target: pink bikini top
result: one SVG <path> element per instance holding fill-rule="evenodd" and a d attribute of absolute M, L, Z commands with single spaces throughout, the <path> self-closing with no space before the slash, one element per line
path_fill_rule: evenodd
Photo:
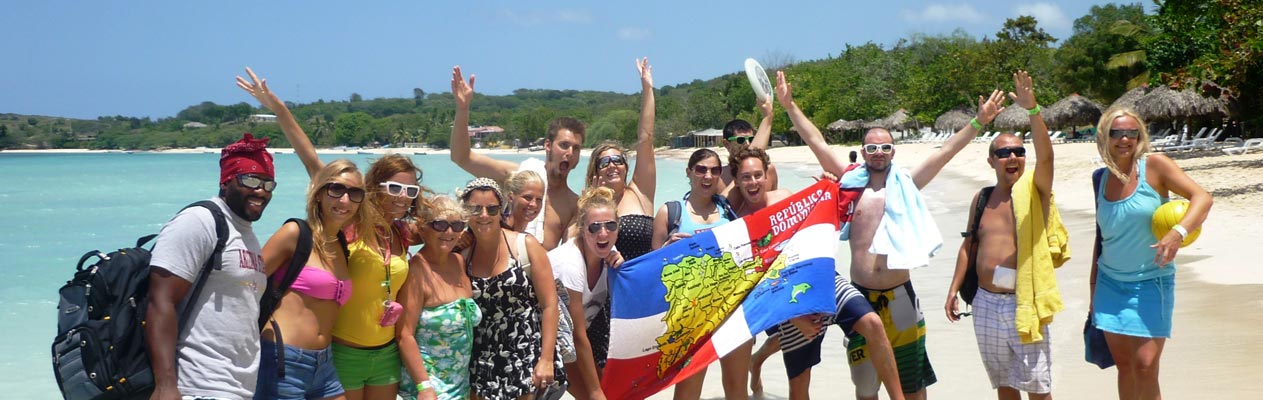
<path fill-rule="evenodd" d="M 318 299 L 335 301 L 341 306 L 345 304 L 351 296 L 352 288 L 350 280 L 338 280 L 331 272 L 315 267 L 305 267 L 300 272 L 290 289 Z"/>

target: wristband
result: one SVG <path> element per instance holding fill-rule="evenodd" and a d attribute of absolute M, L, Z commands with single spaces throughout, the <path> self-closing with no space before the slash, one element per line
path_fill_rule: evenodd
<path fill-rule="evenodd" d="M 1037 104 L 1034 108 L 1026 110 L 1028 111 L 1028 115 L 1033 116 L 1039 114 L 1042 110 L 1041 106 Z"/>
<path fill-rule="evenodd" d="M 433 387 L 430 380 L 427 379 L 416 384 L 416 388 L 418 393 L 421 392 L 428 390 L 433 389 Z"/>
<path fill-rule="evenodd" d="M 970 123 L 971 127 L 972 125 L 976 130 L 981 131 L 985 128 L 984 127 L 981 123 L 978 122 L 976 118 L 972 118 L 969 123 Z"/>
<path fill-rule="evenodd" d="M 1176 224 L 1172 226 L 1171 230 L 1176 232 L 1180 234 L 1182 239 L 1187 237 L 1188 236 L 1188 232 L 1185 228 L 1178 224 Z"/>

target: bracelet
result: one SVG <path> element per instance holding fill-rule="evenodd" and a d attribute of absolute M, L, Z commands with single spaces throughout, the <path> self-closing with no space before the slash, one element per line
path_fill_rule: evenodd
<path fill-rule="evenodd" d="M 1042 110 L 1041 106 L 1037 104 L 1034 108 L 1026 110 L 1028 111 L 1028 115 L 1033 116 L 1039 114 Z"/>
<path fill-rule="evenodd" d="M 1188 232 L 1185 228 L 1178 224 L 1176 224 L 1172 226 L 1171 230 L 1176 232 L 1180 234 L 1182 239 L 1187 237 L 1188 236 Z"/>
<path fill-rule="evenodd" d="M 433 387 L 430 380 L 427 379 L 416 384 L 416 388 L 418 393 L 421 392 L 428 390 L 433 389 Z"/>
<path fill-rule="evenodd" d="M 978 122 L 976 118 L 972 118 L 969 123 L 970 123 L 971 127 L 972 125 L 976 130 L 981 131 L 985 128 L 984 127 L 981 123 Z"/>

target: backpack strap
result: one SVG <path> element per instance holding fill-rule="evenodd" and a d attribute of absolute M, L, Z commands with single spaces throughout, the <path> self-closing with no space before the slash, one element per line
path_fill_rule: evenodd
<path fill-rule="evenodd" d="M 223 250 L 226 246 L 228 235 L 227 219 L 218 205 L 211 200 L 202 200 L 189 205 L 182 210 L 194 207 L 203 207 L 210 211 L 215 222 L 215 227 L 217 238 L 216 244 L 210 256 L 202 268 L 192 289 L 190 298 L 194 301 L 187 301 L 180 314 L 178 334 L 182 334 L 189 321 L 189 317 L 192 309 L 191 304 L 199 298 L 211 271 L 221 263 Z"/>
<path fill-rule="evenodd" d="M 671 201 L 664 204 L 667 208 L 667 235 L 669 236 L 679 231 L 682 214 L 682 206 L 681 201 Z"/>
<path fill-rule="evenodd" d="M 524 272 L 528 277 L 530 274 L 531 265 L 525 243 L 527 234 L 519 232 L 514 242 L 514 246 L 510 249 L 513 256 L 519 266 L 523 267 Z"/>
<path fill-rule="evenodd" d="M 978 289 L 977 283 L 979 279 L 976 268 L 978 245 L 979 239 L 977 234 L 986 205 L 995 187 L 989 186 L 981 189 L 973 211 L 971 221 L 966 232 L 962 232 L 962 236 L 968 238 L 969 242 L 967 253 L 967 268 L 965 277 L 960 290 L 961 297 L 965 300 L 968 305 L 971 305 Z"/>
<path fill-rule="evenodd" d="M 729 202 L 723 195 L 716 194 L 712 196 L 712 200 L 722 211 L 724 217 L 729 221 L 737 221 L 739 218 Z"/>
<path fill-rule="evenodd" d="M 268 281 L 268 286 L 265 290 L 263 296 L 260 300 L 260 312 L 258 320 L 258 324 L 261 330 L 279 305 L 283 296 L 297 279 L 309 258 L 313 247 L 313 241 L 310 227 L 304 219 L 290 218 L 282 224 L 296 223 L 299 231 L 293 254 L 288 265 L 282 269 L 283 273 L 278 277 L 275 271 Z M 347 254 L 344 247 L 344 255 Z"/>

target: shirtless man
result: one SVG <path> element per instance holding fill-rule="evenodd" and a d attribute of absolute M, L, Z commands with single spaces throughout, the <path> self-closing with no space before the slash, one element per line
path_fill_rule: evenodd
<path fill-rule="evenodd" d="M 924 319 L 910 281 L 909 269 L 888 269 L 888 255 L 869 253 L 885 213 L 887 176 L 892 172 L 891 167 L 895 152 L 892 135 L 887 129 L 873 128 L 863 136 L 864 168 L 869 175 L 868 183 L 858 201 L 850 223 L 849 240 L 851 255 L 851 281 L 880 316 L 898 363 L 897 368 L 902 391 L 907 399 L 924 399 L 926 388 L 937 381 L 926 354 Z M 980 126 L 990 122 L 1001 110 L 1002 92 L 996 90 L 986 99 L 979 97 L 978 125 L 968 124 L 945 142 L 941 149 L 922 160 L 908 175 L 918 191 L 927 185 L 953 157 L 976 137 Z M 857 399 L 876 399 L 881 384 L 877 367 L 872 361 L 873 353 L 862 336 L 852 334 L 848 341 L 848 352 Z M 843 177 L 847 164 L 830 150 L 819 131 L 799 130 L 826 172 Z M 778 73 L 778 90 L 790 90 L 783 73 Z"/>
<path fill-rule="evenodd" d="M 532 232 L 528 224 L 528 232 L 538 238 L 546 250 L 553 250 L 561 241 L 566 227 L 575 215 L 578 196 L 568 185 L 567 178 L 578 162 L 586 127 L 578 120 L 568 117 L 558 117 L 550 123 L 544 144 L 546 156 L 543 167 L 546 188 L 542 232 Z M 508 161 L 494 159 L 485 155 L 472 152 L 468 131 L 469 107 L 473 95 L 475 76 L 471 75 L 468 81 L 464 80 L 459 66 L 453 68 L 451 87 L 457 106 L 450 141 L 450 159 L 463 169 L 477 177 L 484 177 L 503 182 L 514 172 L 523 168 L 529 168 L 528 163 L 538 164 L 538 159 L 531 159 L 519 164 Z"/>
<path fill-rule="evenodd" d="M 1017 226 L 1011 195 L 1015 184 L 1025 174 L 1026 154 L 1022 138 L 1007 132 L 994 137 L 990 145 L 987 161 L 995 170 L 996 184 L 987 200 L 978 227 L 966 227 L 977 237 L 976 264 L 979 291 L 973 300 L 975 331 L 986 371 L 1001 400 L 1021 400 L 1020 391 L 1027 392 L 1030 399 L 1051 399 L 1051 362 L 1047 326 L 1042 327 L 1044 340 L 1022 344 L 1016 328 L 1016 309 L 1015 284 L 1018 250 Z M 1016 105 L 1028 110 L 1036 162 L 1033 180 L 1043 205 L 1050 205 L 1053 180 L 1053 146 L 1033 93 L 1032 79 L 1024 70 L 1014 74 L 1016 93 L 1009 93 Z M 959 251 L 956 271 L 950 285 L 945 311 L 949 321 L 959 321 L 957 295 L 965 276 L 971 239 L 965 238 Z M 976 195 L 970 208 L 969 224 L 976 219 L 973 213 L 980 198 Z"/>

